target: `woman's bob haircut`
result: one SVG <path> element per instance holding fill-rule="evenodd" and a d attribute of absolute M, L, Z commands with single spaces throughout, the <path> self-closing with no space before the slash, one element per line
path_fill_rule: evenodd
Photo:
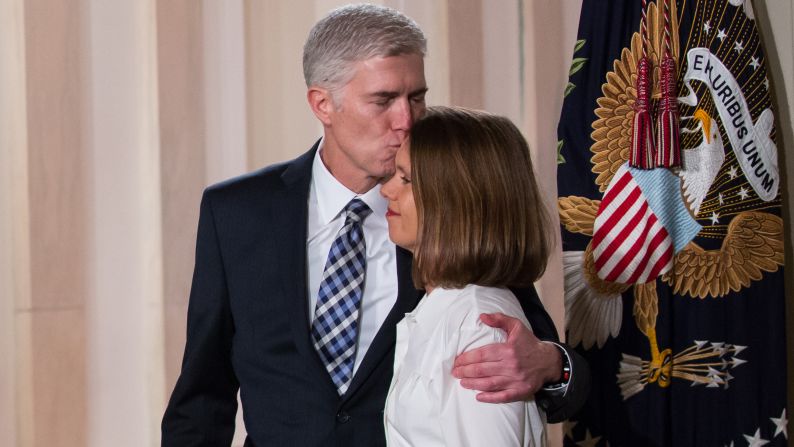
<path fill-rule="evenodd" d="M 551 247 L 548 218 L 534 175 L 528 145 L 517 127 L 507 118 L 464 108 L 432 107 L 412 127 L 409 140 L 412 186 L 419 222 L 417 243 L 415 248 L 413 277 L 416 287 L 460 288 L 468 284 L 495 287 L 522 287 L 531 285 L 544 272 Z"/>

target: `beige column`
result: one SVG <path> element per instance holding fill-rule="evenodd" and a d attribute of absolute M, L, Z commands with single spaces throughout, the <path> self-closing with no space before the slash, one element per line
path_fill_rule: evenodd
<path fill-rule="evenodd" d="M 306 99 L 306 88 L 302 72 L 302 47 L 309 30 L 315 21 L 311 12 L 316 10 L 316 3 L 328 3 L 309 0 L 293 0 L 288 3 L 250 0 L 245 0 L 245 30 L 248 149 L 248 169 L 255 169 L 292 158 L 306 151 L 321 135 L 322 129 L 308 107 Z"/>
<path fill-rule="evenodd" d="M 20 397 L 18 442 L 23 445 L 42 445 L 82 446 L 86 444 L 87 409 L 86 394 L 86 303 L 92 287 L 88 263 L 92 221 L 90 217 L 88 193 L 91 183 L 91 155 L 85 145 L 83 111 L 86 104 L 82 82 L 86 74 L 82 52 L 86 22 L 83 1 L 30 0 L 24 2 L 25 57 L 24 61 L 27 128 L 27 177 L 30 286 L 29 301 L 24 294 L 17 297 L 17 330 L 20 364 L 18 390 Z"/>
<path fill-rule="evenodd" d="M 449 73 L 450 105 L 460 106 L 478 109 L 483 109 L 485 105 L 484 96 L 483 13 L 483 0 L 455 0 L 448 2 Z"/>
<path fill-rule="evenodd" d="M 521 94 L 522 90 L 522 65 L 524 57 L 521 44 L 522 36 L 520 27 L 521 19 L 519 2 L 489 2 L 487 7 L 482 8 L 482 34 L 483 56 L 482 66 L 483 84 L 483 104 L 486 111 L 506 116 L 519 126 L 523 124 L 522 106 L 524 99 Z"/>
<path fill-rule="evenodd" d="M 164 308 L 166 399 L 170 394 L 180 370 L 185 340 L 187 305 L 192 275 L 199 206 L 201 193 L 206 184 L 207 157 L 205 128 L 208 124 L 204 98 L 205 85 L 204 18 L 203 2 L 187 0 L 165 0 L 156 2 L 157 46 L 156 70 L 159 107 L 159 180 L 162 212 Z"/>
<path fill-rule="evenodd" d="M 88 0 L 89 63 L 90 73 L 85 82 L 91 102 L 86 115 L 88 145 L 92 155 L 91 171 L 93 198 L 87 226 L 91 230 L 90 271 L 92 280 L 88 317 L 88 375 L 90 386 L 87 390 L 89 425 L 87 446 L 159 446 L 159 422 L 164 398 L 163 299 L 159 114 L 158 103 L 156 6 L 153 0 L 129 2 L 124 0 Z"/>
<path fill-rule="evenodd" d="M 206 171 L 205 182 L 211 184 L 241 174 L 247 170 L 246 75 L 245 12 L 243 0 L 225 0 L 221 2 L 214 0 L 203 0 L 203 39 L 205 119 Z"/>
<path fill-rule="evenodd" d="M 27 110 L 26 103 L 24 2 L 20 0 L 0 0 L 0 62 L 0 123 L 0 445 L 31 445 L 32 427 L 28 422 L 23 427 L 19 422 L 32 420 L 32 385 L 29 379 L 31 363 L 29 356 L 30 333 L 28 324 L 22 324 L 18 307 L 29 308 L 30 296 L 30 273 L 27 142 Z"/>

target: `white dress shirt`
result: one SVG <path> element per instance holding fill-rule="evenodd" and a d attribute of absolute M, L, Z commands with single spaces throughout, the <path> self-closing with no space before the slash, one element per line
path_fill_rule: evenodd
<path fill-rule="evenodd" d="M 321 281 L 330 248 L 345 220 L 341 212 L 350 200 L 357 197 L 366 203 L 373 211 L 363 222 L 363 230 L 366 247 L 366 273 L 359 317 L 358 341 L 353 373 L 355 374 L 374 338 L 396 301 L 398 291 L 396 259 L 396 248 L 389 238 L 386 216 L 387 202 L 380 194 L 380 185 L 376 186 L 366 193 L 359 195 L 343 186 L 327 169 L 320 157 L 321 145 L 313 162 L 308 208 L 308 229 L 307 250 L 310 327 L 315 317 L 315 310 Z"/>
<path fill-rule="evenodd" d="M 517 300 L 510 290 L 469 285 L 462 289 L 435 289 L 421 300 L 416 309 L 410 313 L 398 324 L 393 377 L 386 403 L 384 421 L 388 446 L 542 446 L 546 444 L 545 419 L 533 400 L 503 404 L 482 403 L 476 400 L 477 391 L 464 389 L 451 374 L 455 357 L 462 352 L 492 343 L 505 341 L 504 331 L 486 326 L 479 321 L 480 314 L 498 312 L 520 319 L 525 325 L 529 325 Z"/>

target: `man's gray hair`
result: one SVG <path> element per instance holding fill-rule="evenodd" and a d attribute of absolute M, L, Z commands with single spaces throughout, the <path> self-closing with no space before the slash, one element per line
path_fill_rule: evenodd
<path fill-rule="evenodd" d="M 307 87 L 318 86 L 335 90 L 347 84 L 354 75 L 352 64 L 375 57 L 388 57 L 409 54 L 426 55 L 426 38 L 416 22 L 395 9 L 371 4 L 354 4 L 335 9 L 314 25 L 309 34 L 303 50 L 303 70 Z"/>

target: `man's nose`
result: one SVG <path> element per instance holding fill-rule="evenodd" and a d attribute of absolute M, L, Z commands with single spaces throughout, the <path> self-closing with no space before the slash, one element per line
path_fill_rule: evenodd
<path fill-rule="evenodd" d="M 392 119 L 392 126 L 394 130 L 401 130 L 408 131 L 411 127 L 416 117 L 414 115 L 414 111 L 408 98 L 401 98 L 396 102 L 394 112 Z"/>

